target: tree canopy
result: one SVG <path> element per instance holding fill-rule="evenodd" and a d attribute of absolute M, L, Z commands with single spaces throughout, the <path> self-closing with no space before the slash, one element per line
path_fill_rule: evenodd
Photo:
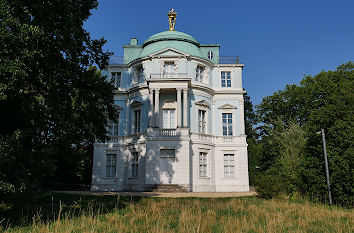
<path fill-rule="evenodd" d="M 50 177 L 58 167 L 57 161 L 90 147 L 95 140 L 105 140 L 106 129 L 105 124 L 108 118 L 114 119 L 113 92 L 113 86 L 105 81 L 105 77 L 101 77 L 92 66 L 96 65 L 103 70 L 108 64 L 110 52 L 103 51 L 104 39 L 92 39 L 89 34 L 83 27 L 83 22 L 91 15 L 91 10 L 97 7 L 97 1 L 91 0 L 80 0 L 74 1 L 68 0 L 54 1 L 0 0 L 0 107 L 1 111 L 0 130 L 0 183 L 9 185 L 15 188 L 37 184 Z"/>

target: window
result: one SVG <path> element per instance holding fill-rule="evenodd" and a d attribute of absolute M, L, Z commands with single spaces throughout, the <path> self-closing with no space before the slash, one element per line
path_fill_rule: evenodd
<path fill-rule="evenodd" d="M 120 88 L 121 82 L 121 72 L 113 72 L 111 73 L 112 77 L 113 81 L 114 79 L 114 86 L 118 88 L 119 86 Z"/>
<path fill-rule="evenodd" d="M 202 110 L 198 110 L 198 132 L 202 134 L 205 134 L 206 132 L 206 111 Z"/>
<path fill-rule="evenodd" d="M 134 125 L 134 134 L 137 134 L 141 132 L 140 127 L 141 129 L 140 124 L 141 126 L 141 113 L 140 108 L 139 110 L 135 110 L 134 113 L 134 122 L 133 127 Z"/>
<path fill-rule="evenodd" d="M 160 157 L 171 157 L 169 158 L 173 157 L 171 158 L 175 157 L 175 149 L 160 149 Z"/>
<path fill-rule="evenodd" d="M 196 69 L 196 81 L 203 82 L 204 82 L 203 71 L 204 73 L 204 68 L 200 66 L 197 66 Z"/>
<path fill-rule="evenodd" d="M 224 87 L 231 87 L 231 72 L 227 72 L 223 71 L 221 73 L 221 86 Z"/>
<path fill-rule="evenodd" d="M 108 123 L 108 132 L 107 136 L 118 136 L 119 126 L 118 128 L 119 124 L 119 114 L 118 112 L 117 119 L 117 123 L 114 123 L 114 122 L 110 120 Z"/>
<path fill-rule="evenodd" d="M 163 109 L 162 114 L 163 112 L 163 128 L 167 129 L 172 128 L 176 128 L 175 110 L 176 109 Z"/>
<path fill-rule="evenodd" d="M 138 152 L 133 152 L 132 155 L 131 170 L 131 177 L 138 177 L 138 162 L 139 158 L 138 156 Z"/>
<path fill-rule="evenodd" d="M 207 56 L 208 54 L 208 59 L 211 59 L 209 60 L 213 59 L 213 52 L 212 51 L 208 51 Z"/>
<path fill-rule="evenodd" d="M 117 158 L 116 154 L 107 154 L 106 157 L 106 177 L 115 177 L 116 175 L 116 160 Z"/>
<path fill-rule="evenodd" d="M 223 134 L 224 136 L 228 136 L 233 135 L 232 130 L 232 113 L 222 113 L 222 122 Z"/>
<path fill-rule="evenodd" d="M 143 81 L 144 77 L 144 70 L 143 66 L 139 66 L 137 70 L 137 82 L 139 82 Z"/>
<path fill-rule="evenodd" d="M 199 157 L 199 176 L 202 177 L 206 177 L 207 175 L 207 153 L 203 152 L 200 152 Z"/>
<path fill-rule="evenodd" d="M 235 175 L 235 169 L 234 158 L 234 154 L 224 154 L 224 177 L 234 177 Z"/>

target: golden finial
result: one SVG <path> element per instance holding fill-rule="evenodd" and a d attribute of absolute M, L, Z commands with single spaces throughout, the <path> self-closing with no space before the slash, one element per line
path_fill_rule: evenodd
<path fill-rule="evenodd" d="M 177 15 L 177 11 L 176 13 L 175 10 L 173 8 L 168 12 L 169 22 L 169 31 L 175 31 L 175 24 Z"/>

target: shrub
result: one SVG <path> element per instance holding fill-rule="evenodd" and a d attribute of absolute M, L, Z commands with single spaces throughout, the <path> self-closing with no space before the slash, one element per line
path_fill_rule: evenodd
<path fill-rule="evenodd" d="M 282 180 L 278 177 L 274 175 L 268 174 L 266 174 L 257 179 L 256 192 L 263 198 L 270 199 L 275 197 L 279 197 L 283 192 L 284 188 L 284 184 Z"/>

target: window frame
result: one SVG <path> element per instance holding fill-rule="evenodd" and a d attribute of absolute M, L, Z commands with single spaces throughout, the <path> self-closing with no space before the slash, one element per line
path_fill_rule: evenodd
<path fill-rule="evenodd" d="M 105 162 L 105 177 L 108 178 L 113 178 L 117 177 L 117 153 L 107 152 L 106 151 Z M 113 160 L 112 158 L 114 157 L 115 159 Z M 112 172 L 113 170 L 114 167 L 114 172 Z M 110 156 L 110 160 L 109 158 Z M 113 162 L 114 161 L 114 164 Z"/>
<path fill-rule="evenodd" d="M 227 111 L 223 111 L 222 113 L 221 111 L 221 124 L 222 136 L 234 136 L 234 114 L 231 112 Z M 224 115 L 231 115 L 231 117 L 227 117 L 226 120 L 226 124 L 224 125 Z M 225 125 L 226 127 L 226 134 L 224 134 L 224 127 Z M 228 120 L 231 120 L 231 123 L 228 122 Z M 231 131 L 230 129 L 231 126 Z"/>
<path fill-rule="evenodd" d="M 110 119 L 107 125 L 107 136 L 111 137 L 115 137 L 119 136 L 119 125 L 120 111 L 118 111 L 117 114 L 117 123 L 115 123 L 111 120 Z M 109 133 L 112 132 L 114 133 Z"/>
<path fill-rule="evenodd" d="M 232 86 L 232 73 L 233 72 L 224 70 L 220 72 L 220 81 L 221 87 L 226 88 L 231 88 Z M 228 75 L 225 74 L 230 74 Z M 224 80 L 224 85 L 223 83 Z"/>
<path fill-rule="evenodd" d="M 176 156 L 176 150 L 173 148 L 160 148 L 160 158 L 175 158 Z M 172 152 L 172 151 L 174 152 L 169 154 L 168 152 L 166 155 L 165 155 L 161 153 L 163 151 L 168 151 Z"/>
<path fill-rule="evenodd" d="M 114 85 L 116 88 L 120 88 L 121 86 L 122 76 L 122 72 L 117 72 L 119 71 L 115 72 L 116 71 L 112 72 L 111 73 L 111 78 L 114 79 Z M 119 78 L 118 80 L 117 78 L 118 76 Z M 117 83 L 119 83 L 119 84 L 118 86 Z M 120 75 L 117 75 L 118 74 Z M 118 81 L 119 79 L 119 82 Z"/>
<path fill-rule="evenodd" d="M 236 157 L 234 153 L 225 153 L 223 154 L 224 168 L 224 178 L 234 178 L 236 177 L 236 173 L 235 166 L 236 168 L 235 161 L 236 161 L 235 157 Z M 232 157 L 232 161 L 231 159 Z M 226 161 L 228 162 L 225 162 Z M 231 172 L 232 171 L 234 172 Z"/>
<path fill-rule="evenodd" d="M 198 107 L 197 110 L 197 115 L 198 129 L 198 133 L 201 134 L 207 134 L 208 130 L 207 132 L 207 124 L 208 126 L 207 121 L 208 123 L 207 119 L 208 115 L 207 114 L 207 110 L 206 108 Z M 204 121 L 205 122 L 201 121 L 200 116 L 200 112 L 204 112 Z M 202 128 L 201 125 L 204 125 L 204 131 L 200 129 Z"/>
<path fill-rule="evenodd" d="M 199 154 L 199 177 L 204 178 L 208 177 L 208 153 L 204 151 L 200 151 Z"/>
<path fill-rule="evenodd" d="M 135 151 L 131 153 L 131 170 L 130 177 L 133 178 L 138 178 L 139 176 L 139 153 L 136 151 Z"/>
<path fill-rule="evenodd" d="M 141 132 L 141 108 L 136 108 L 132 109 L 133 111 L 133 125 L 132 123 L 133 130 L 133 134 L 140 134 Z M 136 115 L 138 115 L 137 113 L 139 112 L 139 116 Z"/>

